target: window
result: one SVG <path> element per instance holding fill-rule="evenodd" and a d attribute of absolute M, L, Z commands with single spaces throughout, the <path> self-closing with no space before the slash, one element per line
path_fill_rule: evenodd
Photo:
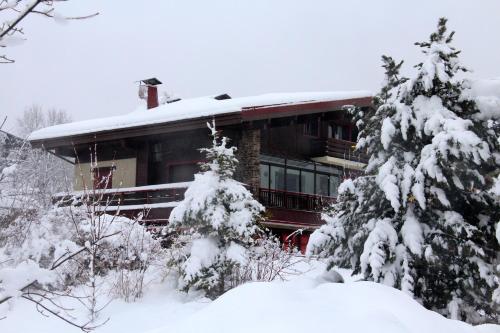
<path fill-rule="evenodd" d="M 341 139 L 343 138 L 343 127 L 340 125 L 335 124 L 331 124 L 329 127 L 329 136 L 330 138 Z"/>
<path fill-rule="evenodd" d="M 264 164 L 260 164 L 260 187 L 263 188 L 269 188 L 269 165 Z"/>
<path fill-rule="evenodd" d="M 303 193 L 314 194 L 314 172 L 302 171 L 301 174 L 302 185 L 301 192 Z"/>
<path fill-rule="evenodd" d="M 287 191 L 294 192 L 300 192 L 300 170 L 292 169 L 287 169 L 286 178 L 287 179 L 286 183 L 286 187 Z"/>
<path fill-rule="evenodd" d="M 305 122 L 304 127 L 303 134 L 308 136 L 312 136 L 319 137 L 319 123 L 320 125 L 319 119 L 315 118 L 316 119 L 311 119 Z"/>
<path fill-rule="evenodd" d="M 93 171 L 94 189 L 107 189 L 112 188 L 112 179 L 113 173 L 116 168 L 117 167 L 113 166 L 111 167 L 105 167 L 95 168 Z"/>
<path fill-rule="evenodd" d="M 270 187 L 271 189 L 280 190 L 284 190 L 284 182 L 285 178 L 284 167 L 272 166 L 270 168 Z"/>
<path fill-rule="evenodd" d="M 335 197 L 338 195 L 338 187 L 340 184 L 340 179 L 339 177 L 334 175 L 330 175 L 330 196 Z"/>
<path fill-rule="evenodd" d="M 329 195 L 329 180 L 329 176 L 324 174 L 316 174 L 316 192 L 318 195 L 327 196 Z M 334 177 L 336 176 L 331 175 L 330 177 Z"/>
<path fill-rule="evenodd" d="M 351 130 L 350 126 L 344 126 L 336 124 L 330 124 L 329 127 L 328 132 L 328 136 L 329 138 L 333 138 L 341 140 L 352 141 L 356 141 L 357 137 L 357 132 L 353 130 Z"/>
<path fill-rule="evenodd" d="M 190 163 L 192 164 L 187 164 L 169 165 L 169 182 L 172 183 L 182 182 L 186 182 L 194 180 L 194 174 L 199 173 L 199 168 L 197 164 Z"/>
<path fill-rule="evenodd" d="M 261 158 L 260 171 L 260 187 L 264 189 L 312 194 L 324 196 L 336 196 L 338 187 L 341 179 L 341 172 L 338 168 L 306 161 L 288 160 L 283 160 L 283 165 L 279 165 L 265 156 Z"/>

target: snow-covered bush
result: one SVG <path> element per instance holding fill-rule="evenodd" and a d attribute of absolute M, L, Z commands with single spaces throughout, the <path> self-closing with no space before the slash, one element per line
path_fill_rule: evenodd
<path fill-rule="evenodd" d="M 500 220 L 500 208 L 491 191 L 492 177 L 500 166 L 499 129 L 496 122 L 500 116 L 500 110 L 482 109 L 478 99 L 471 94 L 470 81 L 457 79 L 457 73 L 467 71 L 458 61 L 459 52 L 450 45 L 453 35 L 446 32 L 446 19 L 440 19 L 437 32 L 431 34 L 429 42 L 417 43 L 425 55 L 412 78 L 404 78 L 399 75 L 401 64 L 388 57 L 383 57 L 387 78 L 386 83 L 375 100 L 375 108 L 366 112 L 357 110 L 357 124 L 360 131 L 357 148 L 368 153 L 371 157 L 363 177 L 346 181 L 340 186 L 338 203 L 322 215 L 327 224 L 312 235 L 307 253 L 317 253 L 330 259 L 330 266 L 348 267 L 368 279 L 398 288 L 413 296 L 428 308 L 450 317 L 476 323 L 499 321 L 500 305 L 495 298 L 499 293 L 498 255 L 500 248 L 495 239 L 495 224 Z"/>
<path fill-rule="evenodd" d="M 127 302 L 131 302 L 141 298 L 147 286 L 154 281 L 157 281 L 163 278 L 163 274 L 165 255 L 165 250 L 161 245 L 159 240 L 154 238 L 152 234 L 143 226 L 136 221 L 128 219 L 121 223 L 121 231 L 117 238 L 114 246 L 118 249 L 117 254 L 116 266 L 113 270 L 114 280 L 112 287 L 112 294 L 116 297 L 123 299 Z"/>
<path fill-rule="evenodd" d="M 285 249 L 277 237 L 262 233 L 255 241 L 252 247 L 248 252 L 247 259 L 245 265 L 241 265 L 234 271 L 231 283 L 234 287 L 247 282 L 254 281 L 261 281 L 268 282 L 276 280 L 285 281 L 291 276 L 303 273 L 298 270 L 298 265 L 304 261 L 297 248 L 291 247 Z"/>
<path fill-rule="evenodd" d="M 109 296 L 122 298 L 127 301 L 133 301 L 142 296 L 145 286 L 154 279 L 159 279 L 162 268 L 157 265 L 165 260 L 159 240 L 155 239 L 138 221 L 123 217 L 104 214 L 89 214 L 88 206 L 84 205 L 79 207 L 53 207 L 47 212 L 40 211 L 31 215 L 18 216 L 6 229 L 2 230 L 2 234 L 12 234 L 23 229 L 22 237 L 5 237 L 0 245 L 0 304 L 6 301 L 13 302 L 18 297 L 30 297 L 27 292 L 35 290 L 44 297 L 33 299 L 57 312 L 61 312 L 50 303 L 54 292 L 69 297 L 78 297 L 80 303 L 86 306 L 89 312 L 88 324 L 95 324 L 101 307 L 108 302 Z"/>
<path fill-rule="evenodd" d="M 70 184 L 69 177 L 71 165 L 39 149 L 33 149 L 28 142 L 13 138 L 8 145 L 0 145 L 0 215 L 7 216 L 13 216 L 3 221 L 4 226 L 14 219 L 16 215 L 29 214 L 42 210 L 46 210 L 50 208 L 52 204 L 52 197 L 55 193 L 67 190 Z M 14 139 L 15 144 L 11 143 Z"/>
<path fill-rule="evenodd" d="M 236 147 L 226 147 L 228 139 L 224 137 L 220 138 L 214 124 L 208 124 L 213 140 L 213 147 L 201 149 L 206 154 L 207 162 L 201 165 L 202 173 L 196 174 L 194 180 L 185 193 L 185 199 L 174 208 L 169 218 L 170 228 L 179 234 L 174 257 L 170 264 L 178 269 L 180 276 L 180 288 L 186 291 L 190 289 L 200 289 L 205 291 L 208 297 L 214 298 L 226 291 L 229 287 L 228 279 L 237 267 L 246 263 L 249 248 L 254 243 L 254 239 L 259 229 L 257 223 L 264 208 L 255 200 L 245 186 L 232 178 L 238 162 L 234 155 Z"/>

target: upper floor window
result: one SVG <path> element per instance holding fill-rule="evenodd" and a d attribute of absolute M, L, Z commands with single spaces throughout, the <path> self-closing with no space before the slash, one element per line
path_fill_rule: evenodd
<path fill-rule="evenodd" d="M 357 140 L 357 133 L 356 126 L 352 125 L 341 125 L 333 123 L 329 125 L 328 130 L 328 137 L 337 139 L 342 140 L 356 142 Z"/>
<path fill-rule="evenodd" d="M 303 126 L 303 134 L 309 136 L 319 137 L 320 133 L 320 123 L 318 118 L 313 118 L 315 119 L 310 119 L 305 122 Z"/>

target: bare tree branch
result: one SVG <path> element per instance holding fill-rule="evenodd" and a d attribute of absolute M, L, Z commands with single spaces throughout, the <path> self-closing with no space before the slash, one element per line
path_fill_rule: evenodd
<path fill-rule="evenodd" d="M 33 298 L 30 294 L 25 294 L 21 296 L 21 297 L 36 304 L 38 308 L 39 307 L 42 308 L 46 311 L 67 323 L 71 325 L 80 329 L 85 332 L 89 332 L 100 326 L 104 325 L 109 319 L 108 319 L 104 322 L 98 325 L 94 326 L 90 326 L 91 322 L 92 321 L 89 321 L 83 324 L 78 324 L 67 318 L 55 310 L 51 309 L 47 306 L 45 306 L 42 302 L 44 298 L 42 297 L 38 300 Z M 42 312 L 41 313 L 46 316 L 48 316 Z"/>
<path fill-rule="evenodd" d="M 0 12 L 7 11 L 11 11 L 17 13 L 12 21 L 6 21 L 0 24 L 0 47 L 6 47 L 5 38 L 17 34 L 24 34 L 23 29 L 18 25 L 30 14 L 37 14 L 51 18 L 55 18 L 55 10 L 54 5 L 58 2 L 65 2 L 68 0 L 32 0 L 32 2 L 28 3 L 24 9 L 19 8 L 27 2 L 20 0 L 12 2 L 5 0 L 0 0 Z M 62 16 L 61 19 L 72 20 L 79 20 L 91 18 L 97 16 L 100 12 L 96 12 L 88 15 L 69 17 Z M 14 59 L 9 58 L 7 55 L 0 55 L 0 64 L 14 63 Z M 45 5 L 40 9 L 41 4 Z"/>
<path fill-rule="evenodd" d="M 22 20 L 40 4 L 43 0 L 35 0 L 31 5 L 26 8 L 12 23 L 8 25 L 7 29 L 3 30 L 0 34 L 0 39 L 4 37 L 12 31 Z M 20 3 L 18 2 L 17 1 L 16 5 Z"/>

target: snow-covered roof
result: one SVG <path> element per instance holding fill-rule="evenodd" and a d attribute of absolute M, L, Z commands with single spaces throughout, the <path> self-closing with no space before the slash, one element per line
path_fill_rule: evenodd
<path fill-rule="evenodd" d="M 290 93 L 277 93 L 221 100 L 216 100 L 213 96 L 185 99 L 172 103 L 163 104 L 156 108 L 147 110 L 143 105 L 133 112 L 123 115 L 82 121 L 48 127 L 33 132 L 29 137 L 30 141 L 58 138 L 86 134 L 150 125 L 159 124 L 188 119 L 218 115 L 235 112 L 242 112 L 246 108 L 250 108 L 281 105 L 287 105 L 334 101 L 371 97 L 372 93 L 368 91 L 339 91 L 335 92 L 312 92 Z"/>

